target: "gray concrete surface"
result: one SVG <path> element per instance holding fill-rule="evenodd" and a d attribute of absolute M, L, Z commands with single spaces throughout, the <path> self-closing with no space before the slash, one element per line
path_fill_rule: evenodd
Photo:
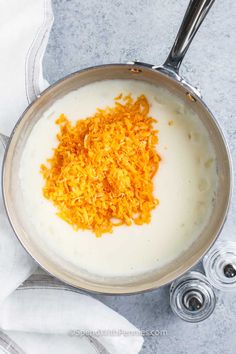
<path fill-rule="evenodd" d="M 44 61 L 44 70 L 46 78 L 52 83 L 66 74 L 85 67 L 97 64 L 116 62 L 125 62 L 136 58 L 150 63 L 161 64 L 166 57 L 171 46 L 185 10 L 188 0 L 69 0 L 53 0 L 53 5 L 55 20 Z M 192 324 L 186 323 L 175 317 L 170 310 L 168 296 L 168 286 L 151 293 L 125 297 L 116 297 L 96 296 L 101 300 L 119 312 L 141 329 L 167 331 L 165 335 L 145 338 L 142 354 L 168 353 L 173 354 L 216 354 L 221 353 L 236 354 L 236 294 L 217 293 L 218 299 L 216 310 L 208 320 L 198 324 Z M 193 43 L 184 61 L 181 71 L 184 77 L 200 88 L 206 102 L 221 124 L 223 128 L 231 150 L 234 164 L 236 163 L 236 73 L 235 69 L 236 47 L 236 2 L 232 0 L 218 1 L 214 5 Z M 229 216 L 220 239 L 236 239 L 236 200 L 234 191 L 233 200 Z"/>

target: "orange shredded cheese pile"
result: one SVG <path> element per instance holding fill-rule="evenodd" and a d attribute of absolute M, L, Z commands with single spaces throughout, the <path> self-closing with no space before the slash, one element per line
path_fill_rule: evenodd
<path fill-rule="evenodd" d="M 157 132 L 152 125 L 156 120 L 149 116 L 149 104 L 147 98 L 143 95 L 134 100 L 130 95 L 123 97 L 121 93 L 115 100 L 114 106 L 103 109 L 98 109 L 94 115 L 88 118 L 79 121 L 73 126 L 63 113 L 56 122 L 60 127 L 60 131 L 57 136 L 59 143 L 52 156 L 45 164 L 41 165 L 41 172 L 45 181 L 43 191 L 44 197 L 53 202 L 57 209 L 60 217 L 73 226 L 74 230 L 83 229 L 92 230 L 98 237 L 107 232 L 112 232 L 113 226 L 149 223 L 151 219 L 151 212 L 159 202 L 153 195 L 153 177 L 158 169 L 160 158 L 155 148 L 158 142 Z"/>

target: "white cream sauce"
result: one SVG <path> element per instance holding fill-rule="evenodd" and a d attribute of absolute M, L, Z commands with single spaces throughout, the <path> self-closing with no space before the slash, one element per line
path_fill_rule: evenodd
<path fill-rule="evenodd" d="M 35 230 L 35 237 L 41 237 L 45 246 L 53 250 L 58 256 L 91 273 L 103 276 L 124 276 L 137 275 L 157 268 L 174 259 L 185 249 L 189 247 L 208 221 L 212 210 L 212 201 L 217 183 L 215 155 L 205 128 L 192 111 L 186 110 L 183 103 L 168 92 L 147 83 L 131 80 L 108 80 L 90 84 L 70 93 L 59 100 L 50 107 L 34 127 L 26 143 L 20 164 L 20 180 L 23 196 L 23 205 L 27 206 L 28 217 L 32 220 Z M 45 162 L 48 157 L 52 156 L 52 148 L 57 146 L 56 135 L 59 127 L 54 122 L 62 112 L 73 122 L 93 114 L 97 107 L 101 108 L 107 105 L 113 105 L 115 97 L 122 92 L 126 94 L 131 93 L 135 97 L 141 94 L 145 94 L 151 105 L 150 115 L 158 119 L 157 128 L 159 132 L 159 142 L 157 149 L 162 158 L 159 170 L 154 179 L 155 185 L 155 194 L 160 203 L 152 213 L 152 220 L 150 224 L 139 226 L 125 226 L 114 228 L 113 234 L 105 234 L 100 238 L 96 238 L 94 234 L 88 231 L 80 231 L 76 232 L 65 222 L 56 215 L 57 211 L 50 201 L 46 200 L 43 196 L 42 191 L 44 184 L 43 178 L 39 172 L 41 164 Z M 172 127 L 168 124 L 170 120 L 174 121 Z"/>

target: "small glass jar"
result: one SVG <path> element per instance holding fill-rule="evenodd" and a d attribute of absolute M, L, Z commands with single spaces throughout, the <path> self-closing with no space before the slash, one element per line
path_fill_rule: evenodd
<path fill-rule="evenodd" d="M 210 283 L 216 288 L 220 290 L 227 291 L 231 291 L 236 290 L 236 243 L 229 241 L 220 241 L 207 253 L 203 259 L 203 264 L 205 273 Z"/>
<path fill-rule="evenodd" d="M 207 278 L 201 273 L 194 271 L 190 271 L 179 278 L 172 283 L 170 289 L 170 305 L 173 311 L 177 316 L 186 321 L 191 322 L 199 322 L 204 320 L 210 316 L 213 311 L 215 307 L 216 301 L 215 295 L 212 287 L 207 280 Z"/>

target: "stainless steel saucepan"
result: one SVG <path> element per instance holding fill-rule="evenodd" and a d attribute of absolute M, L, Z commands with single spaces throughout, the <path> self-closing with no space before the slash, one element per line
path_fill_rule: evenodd
<path fill-rule="evenodd" d="M 230 200 L 232 183 L 231 166 L 231 160 L 225 139 L 217 122 L 203 101 L 199 92 L 182 78 L 179 73 L 180 65 L 189 46 L 194 36 L 214 1 L 215 0 L 191 0 L 174 44 L 166 61 L 162 66 L 158 66 L 137 62 L 131 62 L 127 64 L 112 64 L 93 67 L 76 72 L 62 79 L 40 94 L 26 110 L 16 125 L 9 139 L 2 135 L 1 139 L 6 146 L 5 159 L 3 165 L 2 184 L 3 194 L 6 210 L 11 224 L 19 240 L 32 257 L 47 271 L 61 280 L 76 287 L 90 291 L 111 294 L 130 294 L 155 289 L 175 279 L 185 272 L 195 264 L 211 246 L 218 236 L 226 218 Z M 187 109 L 193 110 L 204 125 L 207 130 L 216 154 L 219 185 L 213 210 L 209 222 L 192 246 L 181 254 L 177 259 L 160 269 L 139 277 L 112 279 L 104 279 L 83 273 L 58 259 L 55 255 L 49 254 L 44 246 L 40 247 L 34 241 L 34 229 L 27 227 L 24 213 L 15 192 L 20 189 L 18 174 L 20 157 L 26 142 L 34 126 L 48 108 L 56 101 L 73 90 L 90 83 L 106 79 L 131 79 L 148 82 L 157 86 L 165 88 L 183 101 Z"/>

